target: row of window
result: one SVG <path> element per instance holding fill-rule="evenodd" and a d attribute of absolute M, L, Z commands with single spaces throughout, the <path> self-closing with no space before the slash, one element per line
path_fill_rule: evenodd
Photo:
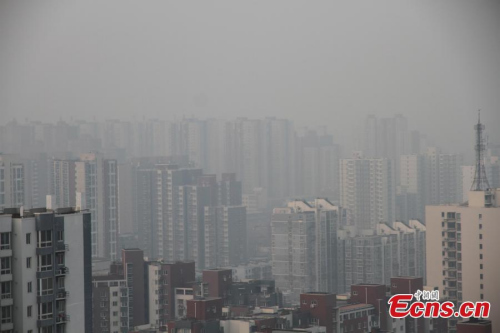
<path fill-rule="evenodd" d="M 39 236 L 38 247 L 48 247 L 52 246 L 52 230 L 39 231 Z M 4 250 L 11 249 L 11 232 L 4 232 L 0 234 L 0 250 Z M 64 241 L 64 231 L 60 230 L 56 232 L 56 241 Z M 26 233 L 26 238 L 25 240 L 27 245 L 31 244 L 31 233 Z"/>

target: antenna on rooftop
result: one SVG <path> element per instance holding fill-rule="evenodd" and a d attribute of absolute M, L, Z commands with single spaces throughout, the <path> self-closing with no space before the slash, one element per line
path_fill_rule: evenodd
<path fill-rule="evenodd" d="M 482 191 L 486 190 L 490 187 L 486 176 L 484 160 L 484 154 L 486 149 L 486 145 L 483 137 L 483 133 L 485 126 L 481 124 L 480 117 L 480 110 L 478 110 L 478 123 L 474 127 L 476 134 L 475 154 L 476 154 L 475 170 L 474 179 L 471 187 L 471 191 Z"/>

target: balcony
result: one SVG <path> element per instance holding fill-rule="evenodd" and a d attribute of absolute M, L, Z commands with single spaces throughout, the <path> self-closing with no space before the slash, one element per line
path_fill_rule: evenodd
<path fill-rule="evenodd" d="M 56 319 L 56 323 L 58 324 L 65 323 L 70 321 L 70 316 L 68 315 L 64 312 L 61 312 L 57 315 Z"/>
<path fill-rule="evenodd" d="M 56 295 L 56 299 L 64 299 L 68 297 L 69 296 L 69 292 L 64 290 L 65 289 L 62 289 L 58 290 L 58 291 Z"/>
<path fill-rule="evenodd" d="M 39 255 L 44 255 L 51 254 L 53 252 L 53 248 L 52 246 L 48 247 L 49 246 L 46 246 L 42 247 L 37 247 L 36 250 L 36 254 Z"/>
<path fill-rule="evenodd" d="M 12 295 L 11 293 L 5 293 L 1 295 L 0 300 L 0 306 L 8 306 L 13 304 L 13 300 Z"/>
<path fill-rule="evenodd" d="M 11 257 L 12 255 L 12 249 L 10 244 L 3 244 L 1 245 L 0 246 L 0 257 Z"/>
<path fill-rule="evenodd" d="M 57 242 L 56 244 L 56 248 L 55 251 L 58 252 L 67 251 L 65 252 L 69 251 L 69 245 L 61 242 Z"/>
<path fill-rule="evenodd" d="M 62 267 L 61 267 L 57 269 L 56 268 L 55 275 L 58 276 L 63 276 L 68 274 L 69 272 L 69 268 L 64 266 Z"/>
<path fill-rule="evenodd" d="M 40 327 L 47 326 L 51 326 L 53 325 L 55 321 L 53 317 L 53 314 L 45 314 L 43 315 L 39 315 L 37 322 L 37 326 Z"/>

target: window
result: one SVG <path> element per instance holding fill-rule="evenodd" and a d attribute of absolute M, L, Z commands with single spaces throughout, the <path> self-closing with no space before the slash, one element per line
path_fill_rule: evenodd
<path fill-rule="evenodd" d="M 12 288 L 11 281 L 1 282 L 1 299 L 5 299 L 12 298 Z"/>
<path fill-rule="evenodd" d="M 53 294 L 53 278 L 51 277 L 47 278 L 44 278 L 40 280 L 40 294 L 41 296 L 45 295 L 49 295 Z"/>
<path fill-rule="evenodd" d="M 0 261 L 0 274 L 3 275 L 7 274 L 11 274 L 11 257 L 2 257 Z"/>
<path fill-rule="evenodd" d="M 27 306 L 27 317 L 32 317 L 32 306 Z"/>
<path fill-rule="evenodd" d="M 478 255 L 480 256 L 480 259 L 483 259 L 483 254 Z"/>
<path fill-rule="evenodd" d="M 31 244 L 31 233 L 26 233 L 26 244 Z"/>
<path fill-rule="evenodd" d="M 1 309 L 1 323 L 4 324 L 8 323 L 12 323 L 12 307 L 10 306 L 3 306 Z"/>
<path fill-rule="evenodd" d="M 44 247 L 48 247 L 52 246 L 52 230 L 45 230 L 39 232 L 39 242 L 38 246 L 43 248 Z"/>
<path fill-rule="evenodd" d="M 50 254 L 45 254 L 47 255 L 43 255 L 39 256 L 39 271 L 48 271 L 52 270 L 52 255 Z"/>
<path fill-rule="evenodd" d="M 39 304 L 39 320 L 47 319 L 51 319 L 53 315 L 53 303 L 51 302 L 46 302 L 48 303 L 43 303 Z"/>
<path fill-rule="evenodd" d="M 479 239 L 482 239 L 482 234 L 479 234 Z"/>
<path fill-rule="evenodd" d="M 480 274 L 480 279 L 483 280 L 483 274 Z"/>
<path fill-rule="evenodd" d="M 28 282 L 27 285 L 27 292 L 30 293 L 32 292 L 32 282 Z"/>
<path fill-rule="evenodd" d="M 62 236 L 64 236 L 64 232 L 61 230 L 60 230 L 56 232 L 56 240 L 59 241 L 63 241 L 64 237 Z"/>
<path fill-rule="evenodd" d="M 31 268 L 31 257 L 27 257 L 29 258 L 26 258 L 26 268 Z"/>
<path fill-rule="evenodd" d="M 6 250 L 10 249 L 10 232 L 3 232 L 5 233 L 0 233 L 0 250 Z"/>
<path fill-rule="evenodd" d="M 118 297 L 118 292 L 114 291 L 113 293 L 113 297 Z"/>
<path fill-rule="evenodd" d="M 64 265 L 64 253 L 57 253 L 56 256 L 56 264 L 59 265 Z"/>

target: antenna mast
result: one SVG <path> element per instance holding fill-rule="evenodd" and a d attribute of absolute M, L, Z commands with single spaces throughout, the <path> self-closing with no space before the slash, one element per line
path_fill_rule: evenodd
<path fill-rule="evenodd" d="M 472 184 L 471 191 L 482 191 L 486 190 L 490 187 L 486 176 L 484 160 L 484 154 L 486 147 L 483 137 L 483 133 L 485 126 L 481 124 L 480 117 L 480 109 L 478 112 L 478 123 L 474 127 L 476 134 L 476 139 L 475 150 L 476 158 L 474 179 Z"/>

